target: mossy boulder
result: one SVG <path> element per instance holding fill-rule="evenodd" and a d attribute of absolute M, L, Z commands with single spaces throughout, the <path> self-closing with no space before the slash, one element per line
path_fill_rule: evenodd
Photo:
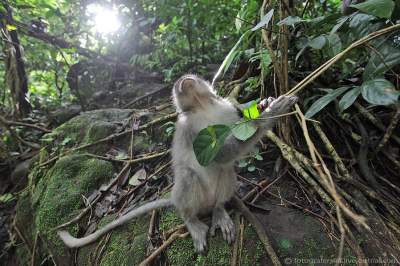
<path fill-rule="evenodd" d="M 102 110 L 97 110 L 85 112 L 71 119 L 57 128 L 42 137 L 43 144 L 46 145 L 47 149 L 52 151 L 57 150 L 61 151 L 65 149 L 79 145 L 89 144 L 106 137 L 114 133 L 118 132 L 121 127 L 135 112 L 134 110 L 126 109 L 100 109 Z M 93 152 L 104 153 L 109 147 L 109 143 L 101 143 L 86 150 Z M 123 138 L 118 140 L 126 145 L 128 145 L 129 138 Z"/>
<path fill-rule="evenodd" d="M 146 113 L 139 110 L 117 109 L 108 109 L 85 112 L 62 125 L 43 137 L 43 147 L 38 157 L 38 161 L 29 174 L 29 186 L 21 195 L 17 206 L 16 223 L 27 245 L 17 249 L 19 256 L 19 265 L 25 265 L 31 258 L 31 251 L 39 234 L 36 249 L 36 259 L 38 263 L 49 256 L 59 265 L 72 265 L 74 258 L 74 251 L 66 248 L 57 235 L 55 227 L 70 220 L 81 212 L 84 207 L 82 198 L 87 197 L 105 183 L 109 182 L 114 176 L 116 170 L 111 162 L 90 157 L 86 152 L 102 155 L 111 148 L 122 149 L 128 149 L 131 138 L 130 134 L 113 141 L 95 145 L 90 149 L 65 153 L 68 149 L 82 145 L 89 144 L 115 133 L 125 130 L 130 118 L 134 116 L 138 118 L 143 122 L 147 121 Z M 137 222 L 128 225 L 129 230 L 123 227 L 115 231 L 110 240 L 106 255 L 102 260 L 107 265 L 111 265 L 112 261 L 123 261 L 125 252 L 128 252 L 126 242 L 133 243 L 134 250 L 142 249 L 142 255 L 136 260 L 143 260 L 144 254 L 146 237 L 142 231 L 135 230 Z M 150 146 L 151 136 L 145 132 L 137 132 L 134 141 L 136 153 L 145 150 Z M 141 233 L 141 237 L 123 239 L 119 232 L 124 232 L 123 236 L 127 236 L 126 231 Z M 75 224 L 66 228 L 72 234 L 76 236 L 80 225 Z M 62 155 L 52 163 L 41 166 L 42 163 L 48 160 L 57 153 Z M 132 265 L 132 260 L 128 260 L 126 265 Z M 103 219 L 100 224 L 104 224 L 107 219 Z"/>
<path fill-rule="evenodd" d="M 16 222 L 23 230 L 25 238 L 30 240 L 34 239 L 36 234 L 39 233 L 41 239 L 44 243 L 44 247 L 53 257 L 59 265 L 70 265 L 71 259 L 69 252 L 56 234 L 55 227 L 71 219 L 82 206 L 82 196 L 87 196 L 101 184 L 112 178 L 114 170 L 113 165 L 109 162 L 91 158 L 83 155 L 68 155 L 60 159 L 47 171 L 33 171 L 30 177 L 32 182 L 28 192 L 20 198 L 17 208 Z M 72 232 L 77 231 L 77 227 L 73 226 L 67 229 Z"/>
<path fill-rule="evenodd" d="M 143 216 L 133 220 L 126 224 L 112 231 L 108 240 L 106 236 L 101 240 L 81 248 L 78 254 L 78 265 L 88 265 L 86 266 L 95 265 L 109 266 L 118 265 L 137 265 L 146 258 L 147 238 L 147 232 L 149 224 L 149 220 L 147 216 Z M 115 219 L 117 215 L 111 215 L 102 219 L 98 226 L 101 227 Z M 103 248 L 101 253 L 99 247 Z"/>

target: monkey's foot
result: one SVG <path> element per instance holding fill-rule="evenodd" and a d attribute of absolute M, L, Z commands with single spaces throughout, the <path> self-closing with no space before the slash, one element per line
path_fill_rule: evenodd
<path fill-rule="evenodd" d="M 210 231 L 211 236 L 214 236 L 216 228 L 218 227 L 221 229 L 223 237 L 229 244 L 233 243 L 233 242 L 235 238 L 235 229 L 234 224 L 229 215 L 224 208 L 215 208 L 213 211 L 212 221 L 212 225 Z"/>
<path fill-rule="evenodd" d="M 192 238 L 194 246 L 196 252 L 200 254 L 204 254 L 206 250 L 207 245 L 207 241 L 206 238 L 208 230 L 208 226 L 196 218 L 195 220 L 187 221 L 185 223 L 188 230 Z"/>

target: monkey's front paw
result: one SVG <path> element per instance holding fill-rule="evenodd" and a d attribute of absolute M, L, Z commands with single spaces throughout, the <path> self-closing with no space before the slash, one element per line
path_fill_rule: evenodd
<path fill-rule="evenodd" d="M 233 242 L 235 238 L 235 228 L 234 224 L 229 215 L 224 209 L 220 210 L 215 210 L 213 214 L 212 223 L 212 225 L 210 231 L 211 236 L 215 236 L 215 231 L 218 227 L 221 229 L 224 240 L 226 240 L 229 244 L 233 243 Z"/>
<path fill-rule="evenodd" d="M 272 101 L 269 105 L 269 113 L 271 113 L 273 115 L 279 115 L 289 111 L 290 108 L 298 101 L 298 97 L 294 96 L 281 96 L 276 99 Z"/>

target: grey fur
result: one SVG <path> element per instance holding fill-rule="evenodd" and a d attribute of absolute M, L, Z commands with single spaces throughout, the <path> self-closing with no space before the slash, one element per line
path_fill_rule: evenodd
<path fill-rule="evenodd" d="M 206 238 L 209 227 L 199 219 L 198 215 L 212 212 L 211 234 L 213 235 L 216 229 L 220 227 L 224 239 L 230 243 L 234 241 L 235 235 L 234 224 L 223 206 L 234 194 L 236 186 L 236 175 L 234 169 L 234 161 L 247 154 L 267 130 L 272 128 L 278 119 L 272 118 L 266 121 L 252 121 L 258 129 L 255 135 L 246 141 L 241 141 L 232 136 L 228 137 L 213 163 L 206 167 L 201 166 L 198 162 L 193 151 L 193 141 L 200 130 L 210 125 L 221 124 L 231 125 L 240 120 L 236 109 L 229 101 L 217 96 L 210 84 L 195 75 L 185 75 L 176 82 L 173 89 L 173 98 L 178 112 L 180 112 L 176 125 L 172 148 L 172 158 L 175 181 L 171 194 L 171 198 L 152 202 L 133 210 L 90 235 L 80 239 L 74 238 L 66 231 L 57 232 L 68 247 L 79 247 L 94 241 L 105 233 L 135 217 L 155 209 L 173 205 L 179 213 L 192 237 L 196 252 L 203 253 L 206 249 Z M 266 118 L 284 113 L 297 101 L 296 97 L 282 96 L 277 99 L 269 99 L 270 107 L 260 117 Z"/>

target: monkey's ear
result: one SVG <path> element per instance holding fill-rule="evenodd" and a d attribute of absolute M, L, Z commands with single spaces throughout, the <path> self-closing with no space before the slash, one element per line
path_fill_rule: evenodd
<path fill-rule="evenodd" d="M 181 81 L 180 90 L 182 92 L 188 92 L 194 88 L 196 84 L 196 80 L 192 78 L 186 78 Z"/>

